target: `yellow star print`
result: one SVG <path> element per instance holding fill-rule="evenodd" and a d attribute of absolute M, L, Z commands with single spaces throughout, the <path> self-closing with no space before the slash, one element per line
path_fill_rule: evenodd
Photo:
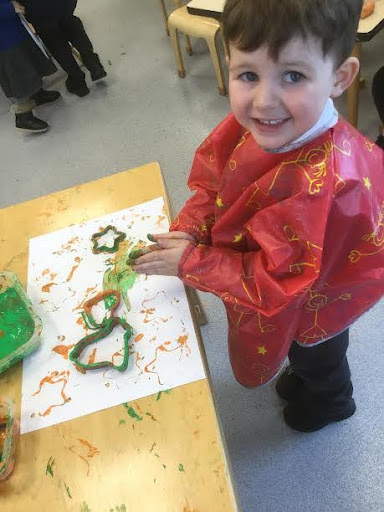
<path fill-rule="evenodd" d="M 258 348 L 258 353 L 262 355 L 265 355 L 267 352 L 266 348 L 264 346 L 260 346 L 256 348 Z"/>
<path fill-rule="evenodd" d="M 368 177 L 364 177 L 363 180 L 364 182 L 364 186 L 369 190 L 371 189 L 371 185 L 372 186 L 370 181 Z"/>
<path fill-rule="evenodd" d="M 240 234 L 235 234 L 234 237 L 233 243 L 237 243 L 241 241 L 243 236 L 241 232 Z"/>
<path fill-rule="evenodd" d="M 220 195 L 217 195 L 216 202 L 217 207 L 221 208 L 222 207 L 224 206 L 222 199 Z"/>

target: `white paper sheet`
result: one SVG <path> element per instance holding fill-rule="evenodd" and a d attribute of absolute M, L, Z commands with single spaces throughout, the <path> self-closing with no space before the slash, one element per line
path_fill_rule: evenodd
<path fill-rule="evenodd" d="M 86 329 L 81 315 L 83 303 L 103 290 L 103 277 L 108 268 L 114 269 L 116 258 L 124 265 L 126 259 L 109 253 L 93 254 L 91 236 L 111 224 L 128 236 L 120 247 L 129 252 L 139 240 L 146 240 L 146 234 L 165 232 L 169 228 L 162 197 L 149 202 L 30 240 L 29 251 L 28 294 L 43 323 L 42 346 L 23 362 L 21 432 L 26 433 L 204 378 L 205 374 L 183 285 L 178 278 L 161 276 L 138 276 L 114 315 L 126 319 L 134 330 L 129 346 L 129 364 L 125 373 L 112 369 L 87 370 L 85 374 L 80 373 L 68 358 L 69 348 L 93 330 Z M 79 360 L 86 363 L 94 357 L 96 361 L 112 359 L 117 366 L 122 362 L 122 330 L 119 326 L 109 337 L 89 346 Z M 98 306 L 91 310 L 97 320 L 103 318 L 104 310 Z M 108 244 L 112 241 L 106 236 L 102 241 Z"/>

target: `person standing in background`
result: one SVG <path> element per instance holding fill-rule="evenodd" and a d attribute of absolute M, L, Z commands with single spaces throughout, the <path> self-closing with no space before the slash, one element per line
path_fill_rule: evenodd
<path fill-rule="evenodd" d="M 380 128 L 380 132 L 376 141 L 376 144 L 384 150 L 384 66 L 378 70 L 374 76 L 372 84 L 372 92 L 375 104 L 379 114 L 382 123 Z"/>
<path fill-rule="evenodd" d="M 33 108 L 54 102 L 60 98 L 60 93 L 56 91 L 47 91 L 42 89 L 42 77 L 50 75 L 56 72 L 56 67 L 39 49 L 23 25 L 19 15 L 24 13 L 24 9 L 17 1 L 0 0 L 0 85 L 6 97 L 11 99 L 13 103 L 12 110 L 15 115 L 16 128 L 23 131 L 34 133 L 39 133 L 47 131 L 49 126 L 46 122 L 35 117 L 33 113 Z"/>
<path fill-rule="evenodd" d="M 94 51 L 93 46 L 84 28 L 82 21 L 73 14 L 77 5 L 77 0 L 21 0 L 25 8 L 25 15 L 55 59 L 68 75 L 66 86 L 68 91 L 80 97 L 84 97 L 90 92 L 86 83 L 84 74 L 73 55 L 71 45 L 77 49 L 85 66 L 90 72 L 93 81 L 104 78 L 107 74 L 100 61 L 99 57 Z"/>

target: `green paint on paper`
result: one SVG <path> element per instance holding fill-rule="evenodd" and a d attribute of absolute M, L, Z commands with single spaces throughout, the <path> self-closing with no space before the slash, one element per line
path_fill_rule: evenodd
<path fill-rule="evenodd" d="M 70 496 L 68 497 L 72 499 L 72 495 L 71 495 L 69 487 L 67 486 L 65 482 L 64 481 L 64 485 L 66 489 L 67 495 Z"/>
<path fill-rule="evenodd" d="M 123 419 L 122 418 L 119 422 L 119 426 L 123 424 L 126 424 L 126 421 Z"/>
<path fill-rule="evenodd" d="M 122 404 L 125 409 L 126 407 L 127 413 L 131 418 L 138 420 L 136 421 L 142 421 L 143 418 L 137 414 L 135 410 L 130 406 L 127 404 Z"/>
<path fill-rule="evenodd" d="M 127 252 L 132 243 L 126 240 L 121 242 L 113 260 L 113 266 L 107 269 L 103 278 L 103 290 L 116 290 L 120 292 L 126 307 L 129 312 L 131 308 L 128 296 L 128 292 L 133 286 L 138 276 L 138 275 L 132 268 L 131 264 L 127 258 Z"/>
<path fill-rule="evenodd" d="M 50 474 L 51 476 L 52 478 L 53 476 L 53 467 L 55 463 L 55 460 L 51 457 L 50 457 L 47 464 L 46 469 L 46 475 Z"/>
<path fill-rule="evenodd" d="M 80 512 L 92 512 L 91 510 L 86 503 L 87 502 L 83 502 L 81 505 L 81 509 Z"/>
<path fill-rule="evenodd" d="M 178 465 L 178 470 L 181 472 L 185 472 L 184 466 L 181 464 Z"/>
<path fill-rule="evenodd" d="M 171 389 L 167 389 L 169 390 L 159 391 L 157 395 L 156 401 L 160 400 L 161 396 L 163 393 L 170 394 L 171 394 L 172 390 Z"/>
<path fill-rule="evenodd" d="M 19 295 L 14 287 L 9 287 L 5 292 L 0 294 L 0 359 L 12 353 L 18 348 L 27 342 L 31 337 L 34 331 L 35 326 L 33 318 Z"/>

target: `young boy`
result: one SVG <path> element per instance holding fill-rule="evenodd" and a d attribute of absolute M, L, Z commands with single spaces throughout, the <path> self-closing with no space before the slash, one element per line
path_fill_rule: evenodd
<path fill-rule="evenodd" d="M 291 365 L 277 381 L 277 393 L 288 401 L 283 415 L 289 426 L 300 431 L 315 431 L 334 421 L 346 419 L 355 412 L 350 373 L 346 356 L 349 326 L 382 297 L 384 288 L 384 152 L 338 116 L 331 99 L 340 96 L 352 82 L 358 72 L 359 62 L 351 55 L 362 5 L 360 0 L 227 0 L 223 17 L 224 32 L 229 48 L 229 79 L 232 113 L 215 129 L 197 150 L 189 181 L 190 188 L 196 191 L 171 226 L 171 233 L 152 236 L 157 244 L 137 259 L 134 268 L 138 273 L 178 275 L 185 284 L 220 296 L 226 307 L 229 324 L 228 345 L 234 375 L 241 384 L 251 387 L 267 383 L 277 375 L 288 354 Z"/>

